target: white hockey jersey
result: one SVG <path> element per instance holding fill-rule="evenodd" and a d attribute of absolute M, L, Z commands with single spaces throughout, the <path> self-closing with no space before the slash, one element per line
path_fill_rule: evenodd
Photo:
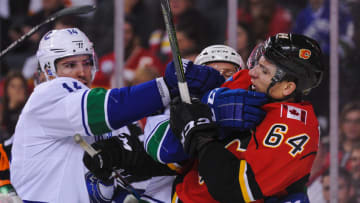
<path fill-rule="evenodd" d="M 85 182 L 84 175 L 87 171 L 82 161 L 84 150 L 74 142 L 73 136 L 78 133 L 90 143 L 94 141 L 94 137 L 88 135 L 100 135 L 118 128 L 149 114 L 163 107 L 164 98 L 160 94 L 155 80 L 144 85 L 113 90 L 95 89 L 90 89 L 77 80 L 70 78 L 61 77 L 38 85 L 30 97 L 21 114 L 16 127 L 12 151 L 12 160 L 10 168 L 11 181 L 22 200 L 57 203 L 69 203 L 90 202 Z M 131 105 L 138 106 L 144 98 L 137 102 L 138 94 L 148 98 L 150 104 L 144 104 L 134 112 Z M 128 112 L 124 109 L 116 106 L 124 106 L 133 112 Z M 147 91 L 150 95 L 142 95 Z M 129 100 L 124 99 L 127 96 Z"/>

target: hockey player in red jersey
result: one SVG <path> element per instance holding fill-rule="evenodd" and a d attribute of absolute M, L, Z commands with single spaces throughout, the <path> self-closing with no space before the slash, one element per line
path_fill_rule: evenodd
<path fill-rule="evenodd" d="M 320 84 L 324 68 L 321 62 L 322 54 L 317 42 L 302 35 L 280 33 L 271 37 L 262 44 L 255 48 L 248 61 L 249 70 L 240 71 L 224 84 L 222 88 L 213 90 L 204 100 L 207 105 L 196 102 L 192 104 L 178 103 L 172 104 L 170 121 L 172 130 L 182 141 L 185 152 L 193 156 L 197 156 L 198 160 L 190 171 L 178 181 L 172 202 L 251 202 L 255 201 L 278 202 L 300 200 L 300 202 L 308 202 L 305 186 L 318 148 L 319 133 L 318 124 L 312 105 L 308 102 L 303 101 L 303 97 Z M 262 106 L 267 114 L 263 121 L 251 132 L 244 128 L 244 123 L 236 128 L 230 128 L 223 139 L 218 138 L 224 136 L 217 131 L 218 127 L 213 121 L 211 112 L 215 112 L 216 124 L 221 118 L 223 122 L 242 122 L 241 113 L 236 113 L 236 109 L 243 103 L 247 102 L 233 95 L 224 99 L 219 96 L 225 92 L 240 88 L 248 94 L 265 93 L 269 97 L 271 102 Z M 245 91 L 249 88 L 257 92 Z M 222 99 L 218 104 L 216 99 Z M 221 105 L 224 100 L 227 105 Z"/>

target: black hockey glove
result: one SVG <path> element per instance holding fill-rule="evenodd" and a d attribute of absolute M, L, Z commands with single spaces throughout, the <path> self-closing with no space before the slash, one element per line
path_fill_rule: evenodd
<path fill-rule="evenodd" d="M 144 151 L 143 147 L 137 137 L 131 136 L 127 134 L 123 133 L 121 135 L 113 137 L 109 139 L 96 142 L 92 144 L 93 148 L 99 151 L 94 157 L 90 157 L 87 153 L 84 154 L 83 161 L 86 167 L 97 177 L 103 180 L 107 180 L 111 175 L 114 169 L 123 168 L 130 168 L 134 166 L 139 154 L 143 153 Z"/>
<path fill-rule="evenodd" d="M 200 103 L 198 100 L 193 100 L 191 104 L 184 103 L 180 102 L 179 98 L 175 98 L 171 103 L 170 116 L 170 126 L 172 130 L 176 137 L 178 137 L 182 144 L 185 152 L 193 158 L 197 152 L 200 152 L 201 148 L 206 145 L 206 144 L 215 140 L 218 132 L 216 124 L 212 120 L 212 114 L 210 108 L 205 104 Z"/>
<path fill-rule="evenodd" d="M 100 151 L 93 157 L 92 157 L 87 153 L 85 151 L 83 158 L 83 162 L 88 169 L 98 178 L 104 181 L 107 181 L 110 177 L 112 173 L 115 162 L 115 161 L 118 157 L 119 156 L 115 154 L 119 153 L 117 148 L 121 148 L 122 142 L 116 137 L 109 138 L 111 139 L 96 142 L 92 144 L 92 147 L 98 151 Z M 112 154 L 113 154 L 115 155 L 113 157 Z"/>
<path fill-rule="evenodd" d="M 127 134 L 123 133 L 121 135 L 113 137 L 109 139 L 96 142 L 91 145 L 97 150 L 102 150 L 92 158 L 86 153 L 84 154 L 83 161 L 85 165 L 94 175 L 100 179 L 104 180 L 108 180 L 111 175 L 113 170 L 118 169 L 123 169 L 127 172 L 132 175 L 139 176 L 139 178 L 146 177 L 168 174 L 171 170 L 167 168 L 167 166 L 156 162 L 148 155 L 146 153 L 144 149 L 137 136 L 131 136 Z"/>

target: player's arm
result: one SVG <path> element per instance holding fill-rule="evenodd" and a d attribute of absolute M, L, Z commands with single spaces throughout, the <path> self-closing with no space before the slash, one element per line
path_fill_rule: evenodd
<path fill-rule="evenodd" d="M 82 112 L 84 121 L 84 127 L 87 131 L 89 135 L 99 135 L 119 128 L 149 115 L 159 110 L 169 103 L 170 96 L 163 79 L 159 78 L 151 81 L 130 87 L 118 88 L 107 90 L 101 88 L 97 88 L 89 90 L 82 95 Z"/>
<path fill-rule="evenodd" d="M 263 196 L 250 165 L 244 160 L 240 160 L 229 151 L 225 149 L 221 143 L 217 142 L 211 142 L 202 148 L 199 154 L 199 174 L 204 180 L 208 188 L 209 193 L 213 196 L 213 198 L 221 202 L 248 202 L 257 200 L 263 198 Z"/>
<path fill-rule="evenodd" d="M 170 127 L 169 121 L 170 117 L 168 107 L 163 114 L 151 116 L 147 118 L 147 122 L 144 129 L 144 146 L 147 153 L 155 160 L 160 163 L 167 164 L 177 162 L 181 162 L 189 158 L 185 153 L 179 140 L 173 133 Z"/>
<path fill-rule="evenodd" d="M 212 115 L 208 106 L 204 104 L 197 103 L 189 104 L 180 103 L 180 104 L 171 106 L 171 126 L 176 135 L 181 135 L 184 149 L 190 156 L 198 156 L 199 162 L 199 174 L 204 180 L 212 197 L 220 202 L 249 202 L 249 200 L 254 200 L 262 198 L 262 194 L 256 182 L 250 166 L 244 160 L 240 160 L 224 147 L 217 139 L 220 136 L 218 132 L 217 125 L 211 121 Z"/>
<path fill-rule="evenodd" d="M 199 154 L 199 173 L 204 179 L 210 193 L 215 199 L 221 202 L 247 202 L 262 198 L 262 193 L 254 177 L 253 171 L 246 161 L 240 160 L 227 150 L 224 147 L 217 139 L 219 137 L 217 125 L 212 120 L 212 113 L 207 105 L 195 102 L 192 104 L 178 103 L 174 102 L 171 106 L 171 126 L 175 135 L 179 137 L 186 153 L 193 157 Z M 245 126 L 241 124 L 241 129 Z"/>
<path fill-rule="evenodd" d="M 68 117 L 71 122 L 82 126 L 74 126 L 75 131 L 81 131 L 80 134 L 95 135 L 99 135 L 119 128 L 132 122 L 152 114 L 169 104 L 170 98 L 179 95 L 174 65 L 175 64 L 171 63 L 167 66 L 165 77 L 154 80 L 134 86 L 108 90 L 97 88 L 85 91 L 82 95 L 72 96 L 76 102 L 71 99 L 67 102 L 67 107 Z M 212 68 L 206 66 L 194 65 L 190 62 L 186 64 L 186 71 L 185 76 L 190 89 L 190 93 L 201 96 L 210 89 L 217 87 L 225 80 L 220 73 Z M 79 113 L 79 106 L 75 105 L 81 101 L 81 112 Z"/>

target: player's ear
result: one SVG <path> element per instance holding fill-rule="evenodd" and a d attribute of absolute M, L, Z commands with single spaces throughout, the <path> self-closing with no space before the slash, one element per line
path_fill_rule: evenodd
<path fill-rule="evenodd" d="M 290 95 L 295 91 L 296 87 L 296 86 L 295 82 L 289 81 L 288 81 L 284 83 L 283 88 L 283 95 L 286 96 Z"/>

